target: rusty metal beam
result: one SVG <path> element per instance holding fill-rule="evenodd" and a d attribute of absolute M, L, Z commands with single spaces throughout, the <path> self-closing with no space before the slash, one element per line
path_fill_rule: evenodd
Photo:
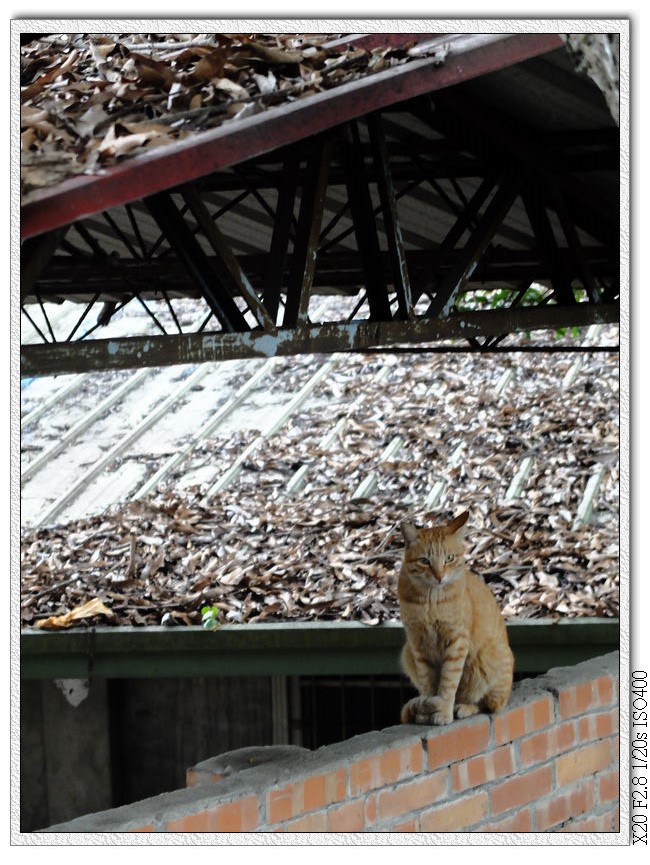
<path fill-rule="evenodd" d="M 447 339 L 500 335 L 504 333 L 617 322 L 619 318 L 619 304 L 600 304 L 580 303 L 567 308 L 554 305 L 459 313 L 443 319 L 420 318 L 406 322 L 397 321 L 385 322 L 358 320 L 343 324 L 304 325 L 297 328 L 281 328 L 275 335 L 251 331 L 244 333 L 208 333 L 95 340 L 76 344 L 74 353 L 67 344 L 26 345 L 21 350 L 21 375 L 78 373 L 99 370 L 210 362 L 236 358 L 257 358 L 315 353 L 354 352 L 377 347 L 395 348 L 401 345 L 419 344 Z"/>
<path fill-rule="evenodd" d="M 578 235 L 574 221 L 567 207 L 560 189 L 555 183 L 550 183 L 549 192 L 553 205 L 562 226 L 563 232 L 567 241 L 569 250 L 580 279 L 591 302 L 596 303 L 600 302 L 601 298 L 598 281 L 593 272 Z M 568 269 L 567 265 L 563 266 Z"/>
<path fill-rule="evenodd" d="M 458 242 L 473 222 L 496 183 L 496 177 L 489 177 L 482 182 L 463 212 L 457 219 L 436 252 L 438 259 L 438 268 L 448 264 L 452 253 Z M 421 295 L 431 293 L 441 276 L 437 269 L 430 268 L 423 271 L 421 276 L 415 282 L 413 292 L 415 302 Z"/>
<path fill-rule="evenodd" d="M 331 155 L 331 143 L 323 138 L 313 142 L 308 161 L 308 180 L 303 187 L 294 250 L 293 261 L 288 284 L 283 323 L 285 327 L 293 327 L 298 323 L 306 320 L 315 270 L 327 185 L 329 166 Z"/>
<path fill-rule="evenodd" d="M 479 158 L 489 157 L 492 163 L 505 165 L 514 161 L 527 166 L 531 173 L 547 178 L 554 178 L 564 191 L 566 201 L 571 208 L 574 221 L 595 238 L 617 249 L 619 227 L 619 213 L 592 185 L 588 185 L 572 173 L 561 172 L 557 168 L 558 157 L 548 153 L 528 134 L 522 132 L 507 113 L 498 111 L 492 106 L 488 112 L 479 101 L 465 94 L 452 96 L 448 91 L 436 95 L 436 110 L 430 117 L 423 117 L 432 127 L 454 139 Z"/>
<path fill-rule="evenodd" d="M 375 110 L 497 70 L 561 47 L 563 43 L 559 34 L 453 34 L 440 37 L 442 43 L 449 42 L 450 50 L 442 66 L 429 57 L 373 74 L 318 94 L 195 135 L 168 146 L 157 148 L 109 168 L 100 175 L 81 175 L 33 195 L 21 209 L 21 237 L 28 238 L 112 207 L 146 197 L 163 188 L 171 188 L 341 124 Z"/>
<path fill-rule="evenodd" d="M 38 295 L 44 301 L 65 299 L 77 302 L 85 302 L 99 291 L 101 301 L 116 301 L 137 288 L 141 297 L 157 297 L 164 291 L 171 297 L 201 297 L 200 291 L 181 263 L 164 259 L 146 262 L 122 260 L 118 267 L 108 271 L 99 264 L 91 261 L 73 264 L 68 257 L 60 256 L 51 261 L 48 273 L 38 281 Z M 536 250 L 510 250 L 498 246 L 491 250 L 488 260 L 484 257 L 469 279 L 466 288 L 485 288 L 484 284 L 492 282 L 517 283 L 523 280 L 542 281 L 550 279 L 552 271 Z M 312 291 L 319 293 L 356 293 L 361 278 L 356 253 L 338 252 L 320 256 L 314 278 Z M 441 246 L 435 249 L 407 250 L 406 255 L 407 268 L 414 276 L 413 283 L 434 285 L 434 279 L 443 277 L 450 271 L 451 265 Z M 266 273 L 276 259 L 268 254 L 238 255 L 237 260 L 257 291 L 264 291 L 265 306 L 269 310 Z M 603 247 L 581 246 L 581 252 L 591 271 L 609 279 L 618 275 L 618 260 L 609 257 Z M 561 248 L 557 250 L 571 279 L 582 279 L 572 249 Z M 382 266 L 388 271 L 392 264 L 387 253 L 381 253 Z M 293 255 L 288 255 L 282 271 L 287 272 L 292 268 Z M 37 300 L 33 292 L 24 301 L 29 304 Z"/>
<path fill-rule="evenodd" d="M 44 235 L 28 239 L 22 246 L 21 251 L 20 296 L 22 304 L 33 291 L 35 284 L 41 275 L 67 233 L 69 226 L 65 226 L 51 231 Z"/>
<path fill-rule="evenodd" d="M 298 181 L 301 164 L 297 151 L 293 149 L 285 156 L 281 180 L 278 186 L 278 196 L 271 245 L 267 263 L 264 269 L 264 303 L 273 321 L 277 322 L 282 286 L 283 288 L 293 224 L 295 203 L 298 189 Z"/>

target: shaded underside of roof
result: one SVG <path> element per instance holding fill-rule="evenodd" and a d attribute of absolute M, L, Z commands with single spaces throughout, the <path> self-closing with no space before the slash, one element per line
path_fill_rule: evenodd
<path fill-rule="evenodd" d="M 100 174 L 74 177 L 28 195 L 20 215 L 23 244 L 21 298 L 24 311 L 73 299 L 83 310 L 84 324 L 64 336 L 29 317 L 44 339 L 23 349 L 23 373 L 171 363 L 312 350 L 333 351 L 470 337 L 474 348 L 486 348 L 516 331 L 617 320 L 619 288 L 619 131 L 597 86 L 577 71 L 557 35 L 430 36 L 426 54 L 320 93 L 280 105 L 122 161 Z M 151 334 L 111 341 L 102 331 L 115 311 L 132 302 L 161 302 L 169 309 L 177 298 L 193 298 L 206 308 L 192 332 L 155 325 Z M 345 314 L 323 319 L 314 314 L 318 296 L 324 293 L 350 299 Z"/>

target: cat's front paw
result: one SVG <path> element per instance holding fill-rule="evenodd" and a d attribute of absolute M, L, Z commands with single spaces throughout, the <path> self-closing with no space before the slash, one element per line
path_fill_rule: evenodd
<path fill-rule="evenodd" d="M 442 699 L 438 696 L 418 696 L 408 701 L 401 710 L 401 723 L 432 724 L 443 724 L 451 722 L 453 713 L 453 707 L 448 707 Z M 449 714 L 449 720 L 443 720 L 441 719 Z M 437 718 L 441 720 L 435 720 Z"/>
<path fill-rule="evenodd" d="M 437 707 L 431 702 L 438 698 L 433 697 L 419 696 L 411 699 L 404 705 L 401 711 L 401 723 L 429 723 L 429 716 Z"/>
<path fill-rule="evenodd" d="M 431 717 L 431 723 L 434 725 L 446 725 L 451 723 L 453 719 L 453 708 L 445 708 L 434 713 Z"/>

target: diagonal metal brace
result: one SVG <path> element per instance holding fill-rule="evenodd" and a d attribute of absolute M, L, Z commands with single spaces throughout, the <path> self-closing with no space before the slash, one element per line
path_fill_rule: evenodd
<path fill-rule="evenodd" d="M 490 203 L 480 218 L 475 230 L 471 235 L 458 260 L 437 288 L 436 294 L 426 313 L 426 317 L 446 317 L 449 313 L 456 297 L 466 284 L 478 264 L 481 257 L 499 228 L 519 193 L 521 186 L 521 175 L 517 172 L 511 172 L 505 176 Z"/>
<path fill-rule="evenodd" d="M 216 261 L 212 261 L 213 267 L 218 268 L 221 281 L 228 286 L 232 294 L 239 293 L 245 300 L 256 319 L 259 326 L 268 331 L 275 331 L 275 325 L 265 307 L 258 297 L 248 278 L 242 269 L 227 241 L 211 217 L 205 204 L 194 186 L 189 185 L 183 189 L 183 196 L 197 222 L 217 256 Z"/>
<path fill-rule="evenodd" d="M 157 193 L 144 199 L 150 212 L 172 248 L 200 287 L 202 293 L 210 309 L 226 332 L 242 332 L 250 329 L 242 313 L 225 287 L 219 283 L 215 270 L 177 208 L 170 194 L 166 193 Z M 217 285 L 221 290 L 217 291 Z"/>

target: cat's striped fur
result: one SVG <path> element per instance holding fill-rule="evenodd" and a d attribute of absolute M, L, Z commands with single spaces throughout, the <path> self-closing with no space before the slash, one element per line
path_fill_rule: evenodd
<path fill-rule="evenodd" d="M 503 708 L 508 700 L 512 685 L 514 660 L 508 641 L 505 623 L 493 594 L 481 578 L 466 568 L 464 557 L 464 528 L 470 513 L 464 512 L 448 524 L 421 530 L 408 523 L 401 524 L 405 542 L 404 557 L 398 580 L 398 593 L 401 617 L 406 633 L 406 641 L 401 658 L 403 668 L 420 694 L 408 701 L 401 711 L 402 723 L 421 722 L 439 725 L 451 723 L 453 717 L 464 718 L 482 711 L 495 712 Z"/>

